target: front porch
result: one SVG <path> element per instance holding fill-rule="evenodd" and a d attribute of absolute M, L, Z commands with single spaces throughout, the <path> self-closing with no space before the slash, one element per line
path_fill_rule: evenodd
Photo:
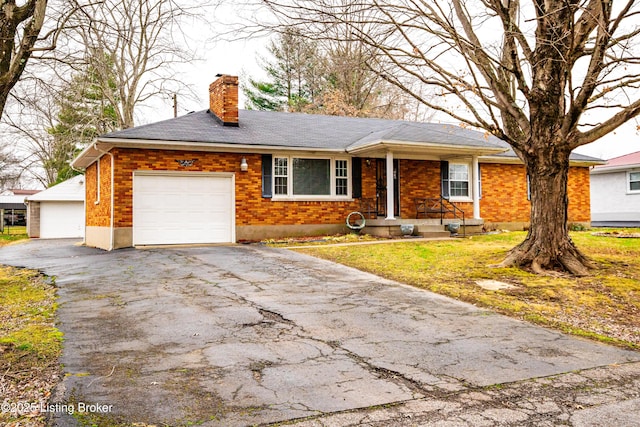
<path fill-rule="evenodd" d="M 457 192 L 452 194 L 450 183 L 454 181 L 449 170 L 449 161 L 440 159 L 396 158 L 387 154 L 384 158 L 361 158 L 361 191 L 358 195 L 358 211 L 365 217 L 365 227 L 362 232 L 375 236 L 388 237 L 407 235 L 426 237 L 447 237 L 451 235 L 448 226 L 452 224 L 459 224 L 458 235 L 477 234 L 483 231 L 484 221 L 480 216 L 480 185 L 478 160 L 476 156 L 449 158 L 454 164 L 464 166 L 464 175 L 456 177 Z M 413 231 L 409 233 L 406 226 L 404 231 L 400 228 L 407 225 L 413 225 Z"/>
<path fill-rule="evenodd" d="M 461 220 L 454 218 L 444 218 L 441 222 L 440 218 L 407 218 L 385 219 L 375 218 L 375 219 L 365 219 L 365 226 L 362 230 L 363 233 L 381 237 L 395 237 L 405 235 L 401 226 L 413 225 L 412 236 L 428 237 L 435 238 L 441 237 L 442 238 L 450 237 L 451 234 L 447 227 L 452 223 L 457 223 L 461 226 L 457 235 L 462 235 L 477 234 L 481 233 L 484 225 L 484 219 L 465 219 L 464 226 Z"/>
<path fill-rule="evenodd" d="M 476 234 L 482 232 L 484 224 L 480 211 L 481 183 L 479 157 L 504 152 L 505 147 L 468 140 L 458 127 L 447 129 L 451 133 L 434 135 L 413 134 L 414 129 L 408 125 L 403 125 L 390 134 L 374 135 L 350 147 L 347 151 L 354 156 L 354 175 L 359 178 L 354 188 L 354 198 L 359 200 L 359 211 L 365 218 L 364 232 L 372 235 L 389 237 L 407 235 L 430 237 L 449 237 L 451 233 L 448 226 L 453 223 L 458 225 L 458 235 Z M 429 137 L 446 138 L 446 144 L 433 144 Z M 408 229 L 407 225 L 414 225 L 410 234 Z"/>

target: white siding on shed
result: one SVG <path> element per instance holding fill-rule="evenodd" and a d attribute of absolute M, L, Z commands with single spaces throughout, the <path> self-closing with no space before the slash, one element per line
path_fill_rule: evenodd
<path fill-rule="evenodd" d="M 63 201 L 65 202 L 45 201 L 40 202 L 40 238 L 83 238 L 85 227 L 85 211 L 83 202 Z"/>
<path fill-rule="evenodd" d="M 84 175 L 78 175 L 36 194 L 28 197 L 29 203 L 40 204 L 38 209 L 30 209 L 30 214 L 28 227 L 30 236 L 37 236 L 41 238 L 84 238 L 85 230 L 85 207 L 84 203 L 85 195 Z M 37 217 L 31 217 L 34 212 Z"/>

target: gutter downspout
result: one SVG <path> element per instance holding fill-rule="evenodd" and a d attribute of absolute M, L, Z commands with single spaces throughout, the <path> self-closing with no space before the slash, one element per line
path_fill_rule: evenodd
<path fill-rule="evenodd" d="M 111 251 L 114 249 L 114 196 L 115 191 L 114 186 L 114 164 L 115 162 L 113 154 L 109 152 L 101 150 L 98 146 L 97 141 L 93 145 L 94 149 L 100 153 L 109 155 L 111 159 L 111 173 L 110 210 L 110 241 L 108 250 Z"/>

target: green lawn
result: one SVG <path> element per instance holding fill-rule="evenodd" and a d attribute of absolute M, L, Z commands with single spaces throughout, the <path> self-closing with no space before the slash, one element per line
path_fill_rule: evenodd
<path fill-rule="evenodd" d="M 26 226 L 5 226 L 3 232 L 0 232 L 0 247 L 11 242 L 26 239 L 28 238 L 26 231 Z"/>
<path fill-rule="evenodd" d="M 525 232 L 515 232 L 443 241 L 400 241 L 394 243 L 332 247 L 315 246 L 296 250 L 347 265 L 391 279 L 452 297 L 516 317 L 571 333 L 634 348 L 640 347 L 640 239 L 596 236 L 587 231 L 572 233 L 572 238 L 579 248 L 596 262 L 598 267 L 591 275 L 583 278 L 567 277 L 557 278 L 539 276 L 516 268 L 496 268 L 491 266 L 500 262 L 509 250 L 524 239 Z M 476 283 L 480 280 L 494 280 L 511 284 L 513 288 L 494 291 L 484 289 Z"/>
<path fill-rule="evenodd" d="M 0 425 L 14 425 L 45 426 L 45 415 L 27 411 L 31 406 L 26 406 L 25 401 L 35 409 L 48 401 L 53 387 L 59 378 L 60 367 L 58 361 L 62 345 L 62 333 L 54 326 L 56 306 L 55 287 L 36 271 L 0 266 L 0 391 L 0 402 L 8 406 L 9 411 L 0 411 Z M 0 233 L 0 246 L 27 238 L 24 227 L 11 227 L 11 233 Z"/>

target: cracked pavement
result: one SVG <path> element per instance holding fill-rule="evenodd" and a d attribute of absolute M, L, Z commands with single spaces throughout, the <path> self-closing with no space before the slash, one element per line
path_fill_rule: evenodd
<path fill-rule="evenodd" d="M 113 405 L 111 413 L 93 414 L 102 426 L 106 421 L 166 425 L 236 426 L 287 422 L 304 426 L 387 425 L 594 425 L 594 419 L 616 420 L 615 425 L 638 425 L 631 414 L 640 412 L 640 353 L 578 339 L 346 267 L 293 252 L 254 245 L 119 250 L 110 253 L 79 246 L 68 240 L 34 240 L 0 249 L 0 263 L 37 269 L 55 278 L 59 296 L 58 327 L 66 334 L 62 359 L 65 375 L 53 401 Z M 53 426 L 78 425 L 77 418 L 63 412 L 50 414 Z"/>

